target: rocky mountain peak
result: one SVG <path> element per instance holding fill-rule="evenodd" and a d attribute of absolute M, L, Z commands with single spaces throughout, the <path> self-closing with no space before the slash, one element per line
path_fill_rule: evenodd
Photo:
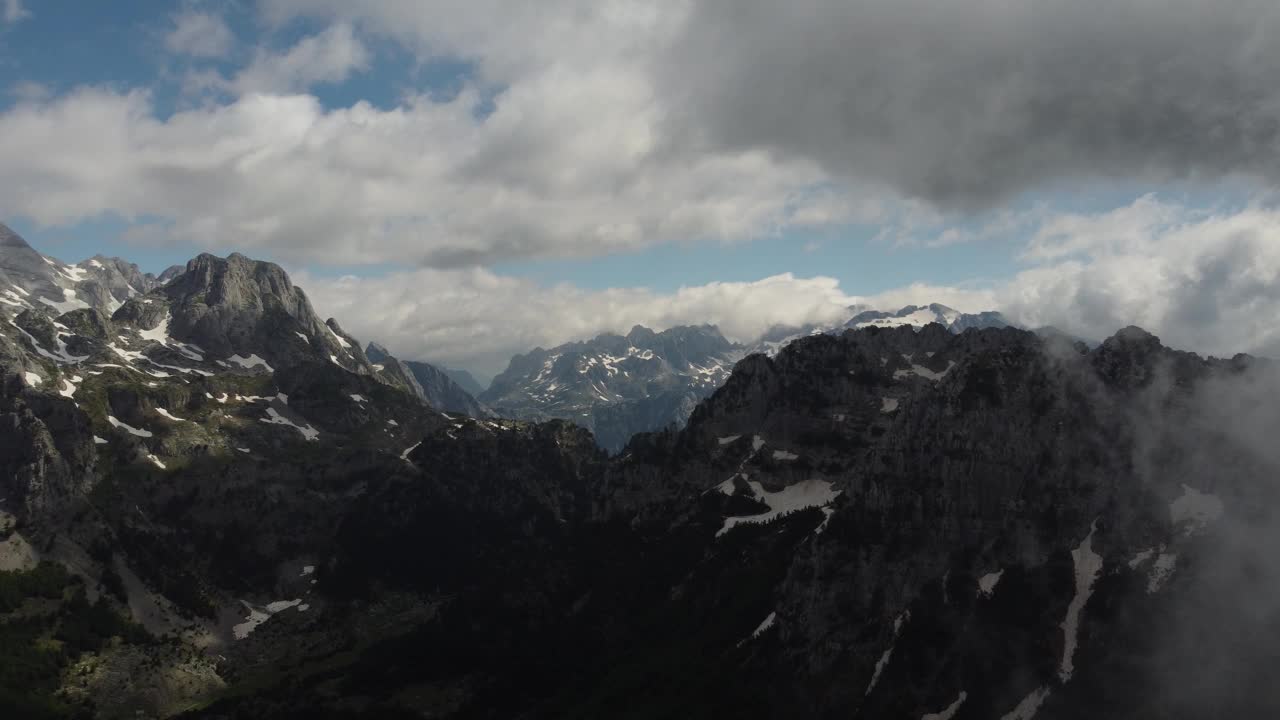
<path fill-rule="evenodd" d="M 658 334 L 654 331 L 644 326 L 638 324 L 633 326 L 626 336 L 629 341 L 636 344 L 648 343 Z"/>
<path fill-rule="evenodd" d="M 1157 337 L 1138 327 L 1130 326 L 1120 330 L 1102 342 L 1093 352 L 1093 364 L 1102 378 L 1115 385 L 1132 389 L 1145 387 L 1163 373 L 1176 382 L 1180 379 L 1184 379 L 1188 372 L 1194 372 L 1195 356 L 1166 349 Z"/>
<path fill-rule="evenodd" d="M 1111 348 L 1122 347 L 1142 350 L 1148 354 L 1162 347 L 1160 339 L 1154 335 L 1137 326 L 1129 326 L 1119 330 L 1102 344 Z"/>
<path fill-rule="evenodd" d="M 33 308 L 54 316 L 76 309 L 92 307 L 107 313 L 114 312 L 127 299 L 150 289 L 155 283 L 154 278 L 139 271 L 137 266 L 119 259 L 98 255 L 76 265 L 70 265 L 41 254 L 9 228 L 4 227 L 0 244 L 0 311 L 20 312 L 24 308 Z"/>
<path fill-rule="evenodd" d="M 168 335 L 197 346 L 217 358 L 258 356 L 271 367 L 285 367 L 308 361 L 331 362 L 357 373 L 372 374 L 357 343 L 318 318 L 303 290 L 294 286 L 285 270 L 274 263 L 254 260 L 236 252 L 223 258 L 205 252 L 189 261 L 182 273 L 144 297 L 134 298 L 114 316 L 115 321 L 125 321 L 141 330 L 154 330 L 159 323 L 168 322 Z"/>
<path fill-rule="evenodd" d="M 13 249 L 31 249 L 29 244 L 20 235 L 4 224 L 0 222 L 0 248 Z"/>
<path fill-rule="evenodd" d="M 186 271 L 186 266 L 182 265 L 172 265 L 167 268 L 158 275 L 157 278 L 158 283 L 163 284 L 168 282 L 182 274 Z"/>
<path fill-rule="evenodd" d="M 845 324 L 845 328 L 910 326 L 919 328 L 932 323 L 939 323 L 953 332 L 962 332 L 969 328 L 1004 327 L 1010 325 L 1000 313 L 991 311 L 974 314 L 963 313 L 940 303 L 931 303 L 927 305 L 909 305 L 892 312 L 868 309 L 863 306 L 853 306 L 858 312 Z"/>
<path fill-rule="evenodd" d="M 234 307 L 263 307 L 266 297 L 276 298 L 296 315 L 302 315 L 300 303 L 305 302 L 305 296 L 295 289 L 285 271 L 274 263 L 253 260 L 239 253 L 233 253 L 224 259 L 205 252 L 188 262 L 184 273 L 167 286 L 167 292 L 171 297 L 200 295 L 205 306 L 226 305 Z"/>
<path fill-rule="evenodd" d="M 349 343 L 355 339 L 345 332 L 341 327 L 336 318 L 331 317 L 325 320 L 325 325 L 333 334 Z"/>

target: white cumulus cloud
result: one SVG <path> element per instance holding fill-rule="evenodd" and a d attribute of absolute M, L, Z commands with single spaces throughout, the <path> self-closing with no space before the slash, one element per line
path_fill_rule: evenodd
<path fill-rule="evenodd" d="M 714 323 L 730 340 L 751 341 L 776 324 L 832 323 L 845 319 L 849 301 L 833 278 L 798 278 L 786 273 L 752 282 L 715 282 L 662 293 L 640 288 L 586 290 L 565 284 L 548 287 L 481 269 L 452 271 L 423 269 L 377 277 L 328 279 L 300 272 L 293 275 L 320 313 L 338 317 L 344 328 L 363 341 L 377 340 L 402 359 L 423 359 L 450 366 L 463 366 L 491 374 L 500 371 L 513 354 L 526 352 L 536 346 L 549 347 L 607 332 L 624 333 L 637 323 L 658 330 L 680 325 Z"/>
<path fill-rule="evenodd" d="M 1084 338 L 1099 340 L 1130 324 L 1145 328 L 1173 347 L 1222 357 L 1244 352 L 1280 358 L 1280 209 L 1262 202 L 1231 209 L 1203 209 L 1146 196 L 1117 208 L 1095 213 L 1049 213 L 1033 228 L 1020 256 L 1027 266 L 1012 277 L 976 287 L 944 287 L 917 284 L 858 300 L 883 309 L 937 301 L 968 311 L 996 309 L 1026 327 L 1052 326 Z"/>
<path fill-rule="evenodd" d="M 327 110 L 311 95 L 247 94 L 230 101 L 157 117 L 148 92 L 85 88 L 58 97 L 23 101 L 0 115 L 0 205 L 41 225 L 68 225 L 109 212 L 154 222 L 138 236 L 171 238 L 215 250 L 232 247 L 293 261 L 342 265 L 390 262 L 448 267 L 541 256 L 590 256 L 692 238 L 732 241 L 774 233 L 801 217 L 811 202 L 831 204 L 812 187 L 820 177 L 810 165 L 781 162 L 764 152 L 683 155 L 663 152 L 655 138 L 655 109 L 625 89 L 627 80 L 604 68 L 586 77 L 544 78 L 537 87 L 513 88 L 497 100 L 492 114 L 477 118 L 478 94 L 469 90 L 445 102 L 418 95 L 397 108 L 381 109 L 364 103 Z"/>
<path fill-rule="evenodd" d="M 641 288 L 587 290 L 564 284 L 549 287 L 483 270 L 414 270 L 373 277 L 332 279 L 300 273 L 298 278 L 321 312 L 335 315 L 360 338 L 378 340 L 406 359 L 421 359 L 497 372 L 512 354 L 591 337 L 601 332 L 624 332 L 637 323 L 659 330 L 677 325 L 713 323 L 730 339 L 750 343 L 774 325 L 838 324 L 850 317 L 852 304 L 886 310 L 938 302 L 969 313 L 997 309 L 1025 328 L 1052 327 L 1098 341 L 1129 325 L 1141 326 L 1176 348 L 1221 356 L 1245 352 L 1280 358 L 1280 210 L 1260 205 L 1219 212 L 1190 208 L 1146 196 L 1114 210 L 1090 214 L 1050 214 L 1035 228 L 1022 253 L 1028 267 L 1008 278 L 966 288 L 918 283 L 878 293 L 858 295 L 829 277 L 800 278 L 788 273 L 749 282 L 714 282 L 663 293 Z"/>

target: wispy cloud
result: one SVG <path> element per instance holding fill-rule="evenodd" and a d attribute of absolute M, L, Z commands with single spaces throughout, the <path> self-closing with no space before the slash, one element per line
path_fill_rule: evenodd
<path fill-rule="evenodd" d="M 32 13 L 24 7 L 23 0 L 4 0 L 2 9 L 0 9 L 0 16 L 6 24 L 14 24 L 31 17 Z"/>
<path fill-rule="evenodd" d="M 331 26 L 319 33 L 304 38 L 283 52 L 259 49 L 250 64 L 239 72 L 226 85 L 227 89 L 237 95 L 252 93 L 275 93 L 286 94 L 306 91 L 316 84 L 344 82 L 351 75 L 368 69 L 372 54 L 350 25 L 340 23 Z"/>
<path fill-rule="evenodd" d="M 234 47 L 235 39 L 233 32 L 220 16 L 211 13 L 187 10 L 174 16 L 172 29 L 165 35 L 164 42 L 166 48 L 171 52 L 201 58 L 219 58 L 228 55 Z"/>

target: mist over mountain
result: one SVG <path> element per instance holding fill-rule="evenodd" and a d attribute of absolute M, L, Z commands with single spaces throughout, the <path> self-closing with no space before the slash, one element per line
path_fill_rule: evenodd
<path fill-rule="evenodd" d="M 466 392 L 474 396 L 481 394 L 486 389 L 469 371 L 464 369 L 441 367 L 440 369 L 461 388 Z"/>

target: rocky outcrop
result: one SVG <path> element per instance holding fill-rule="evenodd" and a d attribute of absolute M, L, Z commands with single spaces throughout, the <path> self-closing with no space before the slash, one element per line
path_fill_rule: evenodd
<path fill-rule="evenodd" d="M 88 420 L 70 401 L 31 390 L 17 375 L 0 371 L 0 494 L 3 498 L 0 510 L 16 517 L 20 526 L 41 529 L 42 524 L 55 528 L 61 526 L 84 500 L 95 483 L 93 438 Z"/>
<path fill-rule="evenodd" d="M 203 254 L 188 263 L 184 272 L 156 291 L 163 304 L 155 313 L 171 312 L 170 334 L 181 341 L 193 343 L 216 357 L 226 357 L 235 354 L 256 354 L 276 368 L 316 358 L 340 357 L 354 366 L 345 339 L 335 335 L 315 314 L 304 292 L 294 286 L 283 269 L 274 264 L 252 260 L 238 253 L 224 258 Z M 149 329 L 151 319 L 140 319 L 148 311 L 142 307 L 150 297 L 133 301 L 115 315 L 116 320 L 127 319 Z"/>

